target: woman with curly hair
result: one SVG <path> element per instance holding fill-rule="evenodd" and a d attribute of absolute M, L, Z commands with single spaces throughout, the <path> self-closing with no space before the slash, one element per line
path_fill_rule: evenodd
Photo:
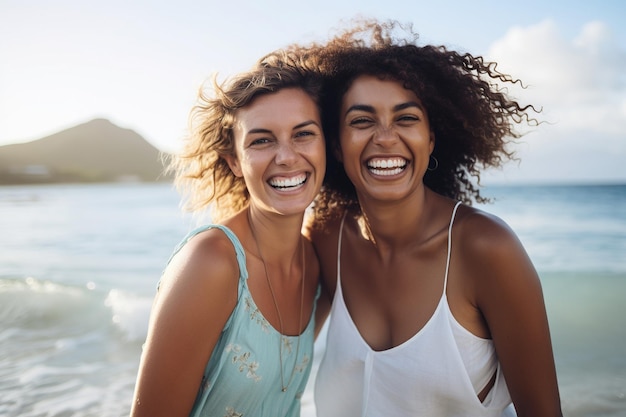
<path fill-rule="evenodd" d="M 299 416 L 301 399 L 312 364 L 316 299 L 319 295 L 319 265 L 312 246 L 301 234 L 304 213 L 319 191 L 325 172 L 325 146 L 319 107 L 321 80 L 315 72 L 306 68 L 297 56 L 277 52 L 264 58 L 250 71 L 214 87 L 212 94 L 202 91 L 192 113 L 191 135 L 170 165 L 191 211 L 210 209 L 212 224 L 198 228 L 188 235 L 174 252 L 161 278 L 151 315 L 148 334 L 141 359 L 131 416 Z"/>
<path fill-rule="evenodd" d="M 314 218 L 308 230 L 321 262 L 325 302 L 332 302 L 325 354 L 316 377 L 315 400 L 318 417 L 381 416 L 561 416 L 560 401 L 548 323 L 539 276 L 515 233 L 501 219 L 471 206 L 472 201 L 485 201 L 479 190 L 481 168 L 498 166 L 515 156 L 506 146 L 521 135 L 516 128 L 522 123 L 534 124 L 533 107 L 520 104 L 496 85 L 518 83 L 481 58 L 440 47 L 419 45 L 409 27 L 409 38 L 395 38 L 402 27 L 394 22 L 366 22 L 339 35 L 326 44 L 310 47 L 308 53 L 321 59 L 321 68 L 329 80 L 322 114 L 327 142 L 327 179 L 314 205 Z"/>

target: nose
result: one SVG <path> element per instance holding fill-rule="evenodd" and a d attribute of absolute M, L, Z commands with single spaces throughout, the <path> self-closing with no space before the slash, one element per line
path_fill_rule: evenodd
<path fill-rule="evenodd" d="M 374 134 L 373 143 L 383 146 L 389 146 L 395 143 L 398 139 L 397 135 L 393 128 L 389 126 L 379 125 Z"/>
<path fill-rule="evenodd" d="M 279 165 L 289 165 L 295 162 L 298 157 L 298 153 L 297 153 L 293 143 L 290 141 L 288 142 L 279 144 L 275 157 L 275 162 Z"/>

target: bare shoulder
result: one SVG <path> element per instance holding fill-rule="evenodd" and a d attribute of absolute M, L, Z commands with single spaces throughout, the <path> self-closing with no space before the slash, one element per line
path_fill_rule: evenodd
<path fill-rule="evenodd" d="M 233 244 L 223 231 L 216 229 L 209 229 L 190 238 L 180 250 L 173 256 L 162 277 L 162 288 L 167 291 L 168 287 L 184 285 L 194 287 L 199 290 L 225 290 L 236 288 L 239 271 L 235 250 Z"/>
<path fill-rule="evenodd" d="M 316 247 L 324 245 L 333 240 L 337 241 L 337 236 L 339 232 L 339 228 L 341 223 L 341 218 L 339 218 L 326 221 L 323 225 L 317 224 L 312 221 L 306 223 L 304 230 L 304 234 Z"/>
<path fill-rule="evenodd" d="M 311 242 L 319 259 L 322 268 L 334 263 L 336 256 L 339 231 L 341 224 L 341 219 L 334 219 L 325 223 L 323 227 L 319 225 L 310 225 L 305 228 L 304 234 Z"/>
<path fill-rule="evenodd" d="M 487 286 L 493 289 L 502 288 L 502 286 L 514 284 L 515 279 L 521 285 L 537 279 L 536 272 L 526 251 L 517 235 L 507 223 L 497 216 L 473 207 L 463 206 L 459 211 L 453 227 L 453 248 L 457 247 L 455 255 L 462 263 L 464 273 L 478 286 Z"/>
<path fill-rule="evenodd" d="M 212 346 L 236 304 L 238 295 L 239 270 L 234 247 L 224 232 L 218 229 L 209 229 L 194 236 L 175 254 L 163 273 L 160 286 L 153 306 L 152 319 L 157 326 L 155 334 L 176 334 L 179 342 L 199 343 L 205 347 Z M 207 330 L 201 334 L 196 334 L 199 328 Z"/>
<path fill-rule="evenodd" d="M 521 244 L 516 234 L 508 224 L 498 216 L 476 208 L 467 206 L 462 206 L 459 210 L 453 226 L 453 232 L 457 246 L 461 248 L 461 252 L 469 257 L 481 259 L 487 259 L 501 256 L 511 250 L 521 249 Z"/>
<path fill-rule="evenodd" d="M 337 249 L 338 238 L 341 222 L 341 218 L 327 221 L 323 226 L 309 224 L 305 229 L 304 234 L 311 242 L 315 250 L 315 252 L 319 260 L 322 283 L 324 291 L 328 299 L 332 299 L 334 293 L 336 281 Z"/>

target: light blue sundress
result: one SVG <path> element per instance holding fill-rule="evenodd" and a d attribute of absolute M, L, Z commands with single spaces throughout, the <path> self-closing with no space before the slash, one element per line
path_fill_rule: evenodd
<path fill-rule="evenodd" d="M 201 384 L 190 416 L 231 417 L 296 417 L 300 416 L 301 400 L 311 368 L 313 357 L 314 329 L 314 308 L 306 328 L 300 336 L 298 355 L 296 359 L 297 336 L 283 336 L 268 322 L 258 309 L 250 293 L 247 283 L 248 274 L 244 249 L 235 234 L 228 228 L 222 225 L 205 225 L 194 230 L 188 234 L 173 252 L 172 257 L 193 237 L 200 233 L 213 228 L 218 228 L 225 233 L 234 245 L 240 272 L 238 288 L 238 301 L 225 326 L 206 366 Z M 285 385 L 290 377 L 295 364 L 293 378 L 286 391 L 282 392 L 278 343 L 283 345 L 282 358 Z M 316 300 L 321 291 L 318 286 Z"/>

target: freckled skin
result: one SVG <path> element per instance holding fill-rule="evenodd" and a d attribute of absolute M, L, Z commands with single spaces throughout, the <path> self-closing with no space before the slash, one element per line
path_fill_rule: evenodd
<path fill-rule="evenodd" d="M 319 191 L 325 172 L 325 145 L 318 108 L 315 101 L 301 88 L 281 88 L 278 92 L 262 94 L 236 112 L 234 132 L 234 154 L 224 156 L 235 177 L 243 179 L 250 197 L 246 208 L 218 222 L 235 233 L 245 250 L 247 285 L 256 305 L 265 319 L 284 335 L 300 335 L 309 323 L 319 282 L 319 264 L 312 245 L 301 234 L 304 213 Z M 131 417 L 187 416 L 192 409 L 205 368 L 219 340 L 225 325 L 238 301 L 239 266 L 233 244 L 221 230 L 211 229 L 192 237 L 172 259 L 163 274 L 160 287 L 152 308 L 149 329 L 140 365 Z M 280 380 L 263 381 L 278 388 L 290 379 L 281 375 Z M 285 181 L 296 185 L 285 188 Z"/>

